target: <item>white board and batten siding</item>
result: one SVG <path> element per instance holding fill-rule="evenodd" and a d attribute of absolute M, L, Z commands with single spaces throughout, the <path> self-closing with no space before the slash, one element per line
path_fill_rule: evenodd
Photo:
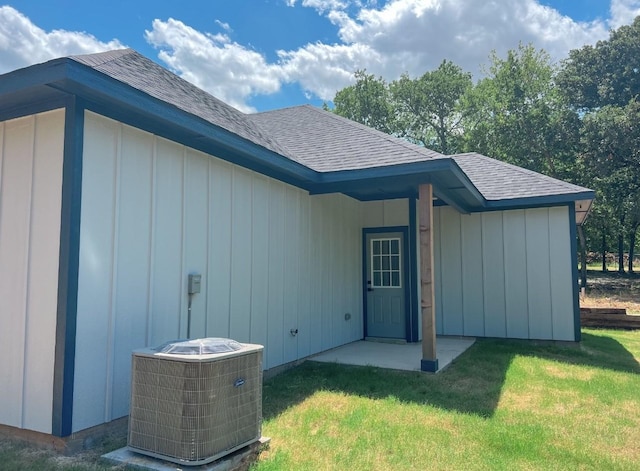
<path fill-rule="evenodd" d="M 436 314 L 437 334 L 454 335 L 563 340 L 574 341 L 574 316 L 569 211 L 567 206 L 557 207 L 502 211 L 463 215 L 449 207 L 434 208 L 434 223 Z"/>
<path fill-rule="evenodd" d="M 76 342 L 73 432 L 127 415 L 129 404 L 131 350 L 187 336 L 187 274 L 202 274 L 202 292 L 193 296 L 191 337 L 217 336 L 265 345 L 264 368 L 270 368 L 362 338 L 361 253 L 361 215 L 359 202 L 342 195 L 311 195 L 307 192 L 88 111 L 85 116 L 78 308 Z M 298 335 L 291 335 L 290 329 L 298 329 Z"/>
<path fill-rule="evenodd" d="M 52 409 L 59 257 L 63 149 L 64 145 L 64 110 L 61 109 L 6 121 L 0 124 L 0 424 L 47 433 L 52 432 Z"/>
<path fill-rule="evenodd" d="M 400 226 L 409 226 L 409 203 L 408 199 L 394 199 L 392 200 L 386 200 L 362 202 L 363 227 L 369 228 Z"/>

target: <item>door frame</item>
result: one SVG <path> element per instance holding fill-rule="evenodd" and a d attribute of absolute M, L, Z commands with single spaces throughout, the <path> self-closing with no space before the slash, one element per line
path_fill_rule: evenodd
<path fill-rule="evenodd" d="M 368 337 L 367 316 L 367 281 L 368 277 L 367 264 L 369 253 L 367 241 L 367 236 L 374 234 L 389 233 L 400 233 L 402 238 L 403 255 L 402 256 L 402 270 L 404 294 L 405 324 L 405 340 L 409 342 L 418 340 L 412 338 L 412 328 L 414 324 L 412 312 L 412 294 L 416 293 L 417 288 L 415 276 L 411 274 L 411 268 L 415 265 L 410 262 L 410 252 L 413 252 L 410 247 L 409 226 L 383 226 L 381 227 L 370 227 L 362 229 L 362 286 L 363 308 L 363 328 L 364 338 Z"/>

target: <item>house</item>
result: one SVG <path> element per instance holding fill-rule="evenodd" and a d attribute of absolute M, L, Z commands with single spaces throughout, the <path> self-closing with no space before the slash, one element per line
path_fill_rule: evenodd
<path fill-rule="evenodd" d="M 0 377 L 0 425 L 63 437 L 128 415 L 131 350 L 177 338 L 217 336 L 265 345 L 265 369 L 271 369 L 362 338 L 390 338 L 423 343 L 425 370 L 438 368 L 433 352 L 435 334 L 574 341 L 580 340 L 575 229 L 587 215 L 594 192 L 477 154 L 444 156 L 307 105 L 247 116 L 129 49 L 96 54 L 62 58 L 0 75 Z M 202 275 L 201 293 L 187 294 L 188 274 Z"/>

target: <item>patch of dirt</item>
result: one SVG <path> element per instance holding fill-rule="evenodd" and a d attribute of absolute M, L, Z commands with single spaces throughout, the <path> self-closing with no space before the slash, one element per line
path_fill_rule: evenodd
<path fill-rule="evenodd" d="M 587 275 L 587 283 L 588 289 L 601 291 L 620 292 L 629 292 L 637 295 L 640 294 L 640 273 L 626 273 L 622 274 L 617 272 L 605 272 L 588 270 Z"/>
<path fill-rule="evenodd" d="M 640 274 L 632 273 L 621 274 L 616 272 L 610 272 L 588 271 L 587 278 L 587 287 L 585 296 L 581 298 L 580 305 L 584 307 L 615 308 L 626 308 L 628 314 L 640 314 Z"/>

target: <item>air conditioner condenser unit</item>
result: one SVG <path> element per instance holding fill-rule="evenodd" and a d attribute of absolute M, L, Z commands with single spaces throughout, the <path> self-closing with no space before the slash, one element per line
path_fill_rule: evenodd
<path fill-rule="evenodd" d="M 184 465 L 200 465 L 212 462 L 260 439 L 262 412 L 262 360 L 263 346 L 239 343 L 229 339 L 209 338 L 170 342 L 158 348 L 137 350 L 132 355 L 132 385 L 129 424 L 128 446 L 133 451 Z"/>

